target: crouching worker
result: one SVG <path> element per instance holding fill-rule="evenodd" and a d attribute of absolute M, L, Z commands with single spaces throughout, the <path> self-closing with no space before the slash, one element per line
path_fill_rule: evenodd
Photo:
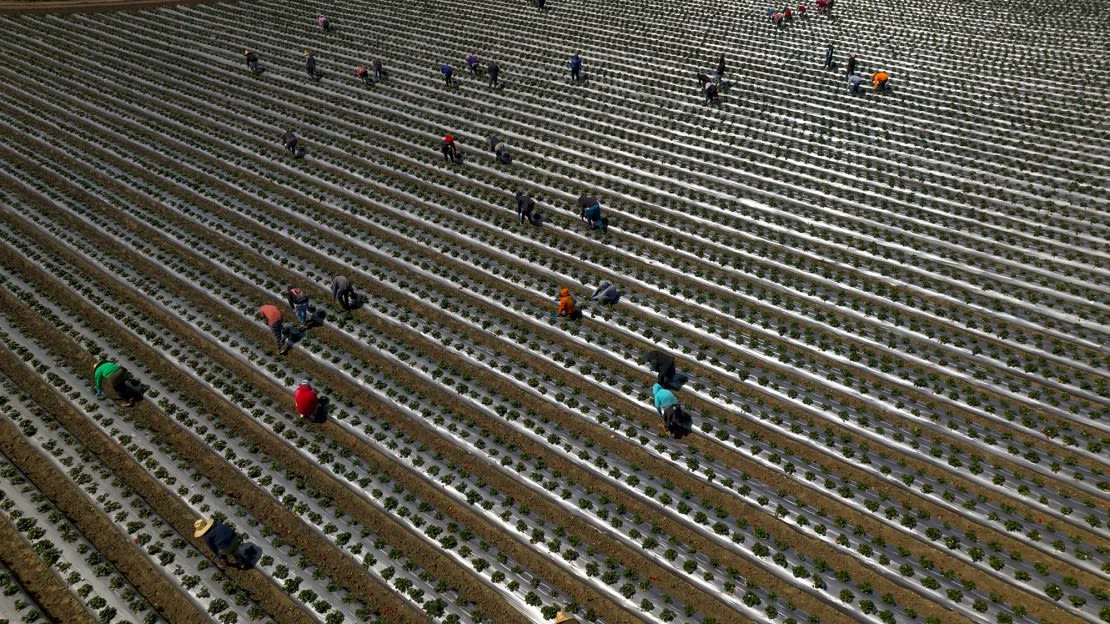
<path fill-rule="evenodd" d="M 359 303 L 359 298 L 348 278 L 342 275 L 337 275 L 332 279 L 331 288 L 333 299 L 345 310 L 351 310 L 357 307 Z"/>
<path fill-rule="evenodd" d="M 244 49 L 243 53 L 245 58 L 246 63 L 249 69 L 253 73 L 259 73 L 259 61 L 257 55 L 248 49 Z"/>
<path fill-rule="evenodd" d="M 665 388 L 672 387 L 676 373 L 675 366 L 675 361 L 673 357 L 667 354 L 657 350 L 649 351 L 645 356 L 644 359 L 653 372 L 657 374 L 656 384 Z"/>
<path fill-rule="evenodd" d="M 522 223 L 527 220 L 533 226 L 539 225 L 540 219 L 538 212 L 536 210 L 536 203 L 527 192 L 521 190 L 516 192 L 515 196 L 516 202 L 516 210 L 519 222 Z"/>
<path fill-rule="evenodd" d="M 498 163 L 507 165 L 512 163 L 512 159 L 507 146 L 500 138 L 495 135 L 491 135 L 488 139 L 490 150 L 493 152 Z"/>
<path fill-rule="evenodd" d="M 95 393 L 98 398 L 109 397 L 118 402 L 124 402 L 124 406 L 131 407 L 142 398 L 142 384 L 133 378 L 127 370 L 116 363 L 106 359 L 101 359 L 94 366 L 93 372 Z"/>
<path fill-rule="evenodd" d="M 579 214 L 580 219 L 586 221 L 592 229 L 600 229 L 603 233 L 607 231 L 608 219 L 603 217 L 599 200 L 594 197 L 586 195 L 583 195 L 578 198 Z"/>
<path fill-rule="evenodd" d="M 889 80 L 890 76 L 888 72 L 881 70 L 872 75 L 872 81 L 873 89 L 878 92 L 883 92 L 889 90 Z"/>
<path fill-rule="evenodd" d="M 555 314 L 561 317 L 565 317 L 574 320 L 581 318 L 581 313 L 576 307 L 574 299 L 568 288 L 564 287 L 559 290 L 558 305 Z"/>
<path fill-rule="evenodd" d="M 604 304 L 613 304 L 619 299 L 620 295 L 619 291 L 616 285 L 609 281 L 605 280 L 600 282 L 597 288 L 589 299 L 598 301 Z"/>
<path fill-rule="evenodd" d="M 360 66 L 355 69 L 355 74 L 356 78 L 362 81 L 366 85 L 371 85 L 372 83 L 369 72 L 365 66 Z"/>
<path fill-rule="evenodd" d="M 665 428 L 670 435 L 676 437 L 682 432 L 682 424 L 683 414 L 681 406 L 676 396 L 669 390 L 658 384 L 653 385 L 653 400 L 658 413 L 663 420 Z"/>
<path fill-rule="evenodd" d="M 194 521 L 194 537 L 203 538 L 208 548 L 224 563 L 244 569 L 253 566 L 260 553 L 257 547 L 244 541 L 231 527 L 223 523 L 218 523 L 210 519 L 201 518 Z"/>
<path fill-rule="evenodd" d="M 314 422 L 321 422 L 324 417 L 328 399 L 320 398 L 315 389 L 311 386 L 309 381 L 305 380 L 293 392 L 295 408 L 299 416 Z"/>
<path fill-rule="evenodd" d="M 307 152 L 307 148 L 303 146 L 299 146 L 299 141 L 295 133 L 290 130 L 285 133 L 282 138 L 283 145 L 288 152 L 292 154 L 294 158 L 299 159 L 303 158 Z"/>

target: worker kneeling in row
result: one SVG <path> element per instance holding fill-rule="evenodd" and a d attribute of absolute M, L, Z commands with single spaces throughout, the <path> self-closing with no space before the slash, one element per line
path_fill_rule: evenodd
<path fill-rule="evenodd" d="M 218 523 L 211 519 L 199 518 L 194 523 L 194 537 L 203 538 L 206 545 L 223 563 L 244 569 L 252 567 L 259 559 L 260 549 L 252 543 L 246 542 L 229 526 L 223 523 Z"/>

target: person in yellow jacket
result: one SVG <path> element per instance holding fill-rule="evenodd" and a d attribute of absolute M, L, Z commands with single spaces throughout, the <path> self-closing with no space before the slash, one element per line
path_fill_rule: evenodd
<path fill-rule="evenodd" d="M 872 86 L 875 91 L 884 91 L 888 89 L 889 73 L 884 70 L 881 70 L 872 75 Z"/>

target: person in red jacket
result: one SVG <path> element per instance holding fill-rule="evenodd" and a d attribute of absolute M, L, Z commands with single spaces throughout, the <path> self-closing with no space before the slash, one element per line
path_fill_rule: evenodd
<path fill-rule="evenodd" d="M 293 394 L 297 413 L 303 418 L 314 420 L 319 414 L 322 403 L 315 389 L 311 386 L 309 381 L 305 380 L 295 389 Z"/>

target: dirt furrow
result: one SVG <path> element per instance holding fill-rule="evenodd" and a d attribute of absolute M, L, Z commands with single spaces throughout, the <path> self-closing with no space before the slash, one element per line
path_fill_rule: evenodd
<path fill-rule="evenodd" d="M 5 517 L 0 523 L 0 559 L 17 579 L 24 590 L 53 621 L 77 624 L 96 624 L 96 620 L 82 605 L 50 568 L 39 558 L 17 530 Z M 6 445 L 12 437 L 21 435 L 16 431 L 13 435 L 11 423 L 3 420 L 0 424 L 0 437 Z"/>

